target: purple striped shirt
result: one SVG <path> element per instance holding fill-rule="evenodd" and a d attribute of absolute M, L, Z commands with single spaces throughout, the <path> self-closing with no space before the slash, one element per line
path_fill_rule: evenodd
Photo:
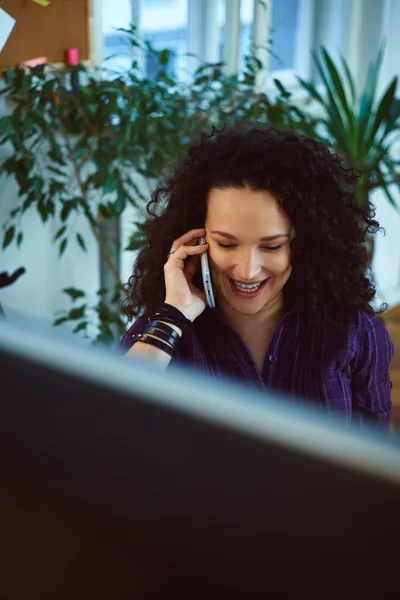
<path fill-rule="evenodd" d="M 345 330 L 341 330 L 328 323 L 323 324 L 306 312 L 296 308 L 285 313 L 275 330 L 268 348 L 262 372 L 257 367 L 246 345 L 236 331 L 219 316 L 218 311 L 207 308 L 193 323 L 193 329 L 182 337 L 178 352 L 170 363 L 182 363 L 192 366 L 206 375 L 239 378 L 264 389 L 270 388 L 284 392 L 286 396 L 294 401 L 310 400 L 330 412 L 341 414 L 348 421 L 360 423 L 371 422 L 388 427 L 390 423 L 391 407 L 391 387 L 389 367 L 393 354 L 393 346 L 386 328 L 375 316 L 360 310 L 349 311 L 348 324 Z M 140 317 L 122 338 L 120 346 L 126 352 L 132 345 L 132 334 L 143 332 L 147 322 L 146 317 Z"/>

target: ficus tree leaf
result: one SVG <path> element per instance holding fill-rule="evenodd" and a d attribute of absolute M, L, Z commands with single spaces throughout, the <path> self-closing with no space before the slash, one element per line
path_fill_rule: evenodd
<path fill-rule="evenodd" d="M 64 238 L 61 242 L 59 248 L 59 256 L 61 257 L 65 251 L 67 246 L 68 242 L 67 238 Z"/>
<path fill-rule="evenodd" d="M 81 298 L 85 296 L 85 292 L 83 290 L 79 290 L 75 288 L 71 287 L 67 288 L 64 288 L 63 291 L 66 294 L 73 300 L 76 300 L 77 298 Z"/>
<path fill-rule="evenodd" d="M 3 249 L 4 249 L 9 245 L 10 245 L 14 237 L 15 233 L 15 227 L 12 225 L 5 231 L 3 241 Z"/>
<path fill-rule="evenodd" d="M 77 233 L 76 236 L 77 241 L 80 247 L 86 252 L 87 250 L 86 244 L 83 237 L 80 233 Z"/>

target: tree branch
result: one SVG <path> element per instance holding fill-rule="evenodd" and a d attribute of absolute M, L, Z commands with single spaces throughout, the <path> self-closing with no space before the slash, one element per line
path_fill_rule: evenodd
<path fill-rule="evenodd" d="M 75 177 L 79 187 L 81 195 L 85 201 L 82 205 L 85 215 L 89 222 L 93 234 L 99 246 L 100 252 L 103 258 L 113 274 L 117 282 L 122 289 L 123 286 L 119 272 L 111 257 L 98 229 L 98 224 L 90 212 L 85 192 L 82 181 L 81 174 L 82 164 L 78 164 L 68 140 L 68 133 L 64 130 L 64 136 L 69 156 L 74 168 Z"/>

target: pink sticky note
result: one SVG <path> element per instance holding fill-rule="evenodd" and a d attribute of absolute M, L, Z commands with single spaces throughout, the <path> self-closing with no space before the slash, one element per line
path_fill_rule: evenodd
<path fill-rule="evenodd" d="M 40 57 L 32 59 L 31 59 L 24 61 L 19 64 L 19 67 L 33 67 L 44 64 L 48 64 L 48 58 L 46 57 Z"/>

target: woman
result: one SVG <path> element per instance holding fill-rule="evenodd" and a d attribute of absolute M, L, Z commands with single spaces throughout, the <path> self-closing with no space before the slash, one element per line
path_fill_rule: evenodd
<path fill-rule="evenodd" d="M 376 291 L 367 277 L 368 257 L 365 238 L 379 229 L 371 206 L 360 207 L 354 194 L 358 174 L 323 145 L 309 138 L 262 128 L 236 129 L 220 133 L 215 131 L 192 147 L 184 160 L 155 192 L 148 208 L 149 217 L 143 228 L 148 240 L 137 259 L 134 272 L 129 281 L 125 312 L 130 317 L 142 315 L 124 336 L 121 345 L 131 356 L 146 357 L 166 367 L 170 361 L 192 365 L 206 374 L 238 377 L 262 387 L 284 391 L 295 399 L 307 398 L 353 422 L 371 421 L 389 427 L 391 408 L 389 369 L 393 348 L 388 333 L 370 305 Z M 199 265 L 202 252 L 208 254 L 217 308 L 206 308 Z M 207 243 L 199 246 L 198 239 L 204 235 Z"/>

